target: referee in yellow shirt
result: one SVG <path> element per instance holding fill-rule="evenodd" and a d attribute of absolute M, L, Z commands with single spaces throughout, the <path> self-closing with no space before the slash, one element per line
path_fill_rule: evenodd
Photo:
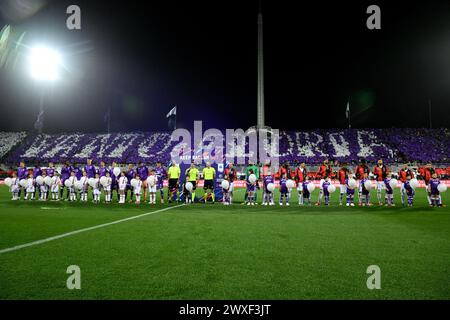
<path fill-rule="evenodd" d="M 187 169 L 185 173 L 186 181 L 192 183 L 193 187 L 191 194 L 191 202 L 194 202 L 195 198 L 195 193 L 198 177 L 199 179 L 199 171 L 194 162 L 192 162 L 190 168 Z"/>
<path fill-rule="evenodd" d="M 211 167 L 210 162 L 206 162 L 206 167 L 202 170 L 204 182 L 204 190 L 205 192 L 203 196 L 204 198 L 205 204 L 206 204 L 208 196 L 211 193 L 212 202 L 214 203 L 215 201 L 214 184 L 215 174 L 216 174 L 215 169 Z M 211 191 L 213 192 L 208 192 Z"/>
<path fill-rule="evenodd" d="M 176 201 L 178 199 L 178 195 L 177 193 L 178 189 L 178 185 L 181 171 L 179 166 L 175 163 L 177 162 L 172 162 L 172 166 L 170 167 L 169 168 L 167 173 L 168 175 L 168 202 L 171 203 L 174 196 L 175 194 L 175 197 Z"/>

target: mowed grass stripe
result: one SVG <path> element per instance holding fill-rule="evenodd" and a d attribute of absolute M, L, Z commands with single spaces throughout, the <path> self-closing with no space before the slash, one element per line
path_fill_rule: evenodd
<path fill-rule="evenodd" d="M 165 208 L 126 218 L 94 226 L 76 230 L 62 234 L 35 241 L 0 250 L 0 255 L 5 253 L 19 250 L 25 248 L 38 245 L 70 236 L 81 233 L 97 229 L 102 228 L 120 223 L 141 218 L 149 215 L 165 211 L 184 206 L 184 204 L 174 206 Z"/>

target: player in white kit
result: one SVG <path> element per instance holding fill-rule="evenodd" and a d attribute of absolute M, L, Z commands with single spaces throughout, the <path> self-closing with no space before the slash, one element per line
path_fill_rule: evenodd
<path fill-rule="evenodd" d="M 125 203 L 125 195 L 128 182 L 128 178 L 126 177 L 125 172 L 121 172 L 120 176 L 118 180 L 119 196 L 119 203 L 121 204 Z"/>

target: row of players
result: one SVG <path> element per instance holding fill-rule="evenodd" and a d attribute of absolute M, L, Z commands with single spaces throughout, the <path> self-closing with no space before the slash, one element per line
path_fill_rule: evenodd
<path fill-rule="evenodd" d="M 317 179 L 322 179 L 319 186 L 321 186 L 324 178 L 328 177 L 333 180 L 338 180 L 340 187 L 340 206 L 345 199 L 348 187 L 347 182 L 353 178 L 359 182 L 358 193 L 359 205 L 363 204 L 364 194 L 364 183 L 361 183 L 362 180 L 367 180 L 371 174 L 376 183 L 377 198 L 379 206 L 383 204 L 383 197 L 382 193 L 385 189 L 385 204 L 389 205 L 390 191 L 388 186 L 394 175 L 392 171 L 385 165 L 381 159 L 377 161 L 377 163 L 371 171 L 369 167 L 363 158 L 353 171 L 343 162 L 337 172 L 333 171 L 332 166 L 327 159 L 319 166 L 318 170 L 313 176 Z M 414 190 L 416 186 L 416 181 L 414 173 L 405 163 L 396 175 L 400 183 L 401 201 L 403 205 L 407 204 L 410 199 L 414 197 Z M 430 162 L 421 169 L 420 174 L 424 181 L 426 186 L 428 203 L 430 206 L 435 205 L 432 200 L 432 192 L 439 195 L 439 203 L 442 204 L 441 198 L 436 186 L 440 184 L 435 171 Z M 295 177 L 295 181 L 302 182 L 309 175 L 305 164 L 303 163 L 297 168 L 293 170 L 290 169 L 289 164 L 285 163 L 280 169 L 279 176 L 285 173 L 289 177 Z M 324 197 L 324 193 L 321 187 L 316 204 L 319 205 Z M 411 179 L 413 187 L 409 188 Z M 445 184 L 440 187 L 445 189 Z"/>
<path fill-rule="evenodd" d="M 76 201 L 78 193 L 80 201 L 87 201 L 89 186 L 93 191 L 93 202 L 99 203 L 101 194 L 103 191 L 106 203 L 112 202 L 112 179 L 109 172 L 101 178 L 97 172 L 95 178 L 88 178 L 84 170 L 82 176 L 79 181 L 73 173 L 64 183 L 69 193 L 69 201 Z M 48 177 L 45 172 L 35 179 L 31 176 L 22 183 L 17 177 L 13 177 L 10 181 L 6 182 L 11 188 L 13 195 L 13 200 L 19 199 L 20 185 L 25 189 L 24 199 L 33 200 L 37 190 L 39 195 L 39 200 L 46 201 L 51 193 L 51 200 L 59 200 L 60 187 L 62 183 L 58 172 L 52 177 Z M 340 202 L 345 195 L 347 206 L 354 206 L 354 198 L 357 182 L 351 174 L 346 180 L 344 185 L 340 185 Z M 298 192 L 299 204 L 306 204 L 311 205 L 311 193 L 315 190 L 315 185 L 308 176 L 297 188 Z M 296 184 L 284 174 L 280 180 L 280 194 L 279 205 L 289 205 L 292 190 Z M 275 182 L 272 174 L 263 177 L 263 205 L 274 205 L 274 196 Z M 257 179 L 251 169 L 250 174 L 246 181 L 247 205 L 254 205 L 256 200 Z M 386 205 L 394 206 L 394 189 L 397 185 L 397 180 L 392 178 L 389 172 L 384 182 Z M 372 183 L 366 173 L 360 183 L 360 200 L 363 206 L 370 205 L 370 191 Z M 437 207 L 442 205 L 439 189 L 440 182 L 434 173 L 429 185 L 432 205 Z M 324 199 L 324 205 L 329 205 L 331 195 L 336 189 L 328 176 L 320 182 L 320 192 Z M 156 186 L 157 178 L 153 168 L 146 180 L 148 187 L 150 205 L 156 203 Z M 228 205 L 232 203 L 233 186 L 227 175 L 222 182 L 223 204 Z M 119 203 L 125 203 L 128 183 L 128 179 L 123 171 L 118 180 L 118 195 Z M 412 206 L 415 193 L 415 187 L 411 180 L 411 176 L 407 176 L 406 182 L 402 184 L 406 194 L 408 206 Z M 182 196 L 188 204 L 195 201 L 195 187 L 193 183 L 188 181 L 183 186 Z M 143 182 L 138 175 L 131 181 L 132 191 L 136 203 L 140 204 Z"/>
<path fill-rule="evenodd" d="M 16 195 L 15 199 L 20 199 L 23 191 L 25 199 L 34 199 L 39 192 L 39 200 L 47 200 L 50 193 L 53 200 L 64 199 L 70 201 L 74 199 L 76 193 L 80 193 L 80 200 L 87 201 L 87 192 L 90 188 L 94 194 L 94 200 L 96 200 L 95 194 L 100 194 L 100 191 L 105 191 L 105 196 L 109 186 L 104 187 L 100 182 L 100 178 L 104 177 L 108 177 L 111 191 L 116 190 L 119 195 L 119 180 L 122 175 L 126 177 L 125 197 L 129 190 L 134 194 L 134 189 L 131 185 L 132 180 L 138 178 L 142 182 L 142 186 L 144 190 L 144 198 L 146 198 L 148 189 L 146 181 L 151 172 L 156 176 L 156 187 L 161 193 L 161 199 L 164 199 L 163 190 L 163 179 L 167 179 L 167 171 L 159 162 L 154 169 L 150 170 L 141 162 L 136 169 L 133 164 L 129 164 L 127 170 L 123 172 L 117 164 L 113 162 L 111 167 L 107 167 L 105 162 L 101 161 L 99 167 L 95 167 L 92 162 L 92 159 L 88 159 L 86 165 L 81 167 L 72 165 L 67 161 L 58 171 L 52 162 L 45 168 L 35 165 L 32 170 L 28 169 L 24 162 L 20 162 L 17 172 L 13 176 L 11 180 L 11 192 Z M 46 180 L 50 183 L 43 183 L 47 177 L 51 177 L 52 181 Z M 83 186 L 83 189 L 78 189 L 77 186 Z M 95 185 L 92 180 L 98 180 Z"/>
<path fill-rule="evenodd" d="M 88 191 L 92 188 L 93 202 L 99 202 L 101 193 L 105 193 L 105 201 L 108 203 L 112 201 L 113 190 L 117 192 L 119 203 L 125 203 L 129 191 L 131 191 L 131 202 L 134 197 L 138 204 L 141 200 L 141 194 L 143 190 L 143 201 L 145 202 L 148 194 L 150 203 L 156 203 L 156 193 L 160 192 L 161 203 L 164 203 L 164 192 L 163 181 L 168 178 L 168 189 L 167 198 L 170 203 L 177 198 L 173 196 L 178 188 L 181 174 L 180 168 L 175 162 L 166 170 L 159 161 L 154 169 L 149 169 L 141 162 L 136 170 L 133 164 L 129 164 L 127 171 L 122 171 L 114 162 L 109 169 L 103 160 L 97 169 L 92 164 L 92 160 L 89 159 L 83 168 L 72 166 L 67 162 L 60 170 L 57 170 L 52 162 L 45 170 L 36 165 L 32 170 L 28 170 L 24 162 L 20 163 L 19 167 L 12 177 L 5 179 L 5 183 L 10 187 L 10 191 L 13 195 L 12 200 L 19 200 L 23 191 L 24 200 L 34 200 L 38 192 L 38 199 L 42 201 L 51 200 L 63 199 L 65 189 L 67 189 L 65 201 L 75 201 L 78 193 L 80 201 L 87 201 Z M 214 198 L 214 189 L 215 169 L 208 163 L 201 173 L 204 179 L 205 198 Z M 194 189 L 200 173 L 195 164 L 194 164 L 184 173 L 189 176 L 189 180 L 194 184 Z"/>
<path fill-rule="evenodd" d="M 371 206 L 370 191 L 372 188 L 372 182 L 369 178 L 367 172 L 359 182 L 359 186 L 353 174 L 349 174 L 339 186 L 340 190 L 339 204 L 342 205 L 343 200 L 347 206 L 355 206 L 355 190 L 358 190 L 358 204 L 361 206 Z M 382 185 L 377 182 L 377 195 L 381 194 L 381 190 L 385 190 L 385 202 L 379 202 L 380 205 L 395 206 L 394 201 L 394 190 L 398 185 L 398 180 L 392 177 L 392 172 L 387 172 L 386 178 L 382 181 Z M 440 193 L 446 191 L 446 186 L 441 183 L 434 172 L 427 188 L 429 194 L 431 206 L 442 206 L 442 199 Z M 415 194 L 415 190 L 418 186 L 418 182 L 409 175 L 407 175 L 405 182 L 400 184 L 400 188 L 402 196 L 402 204 L 409 206 L 413 205 Z M 331 178 L 327 176 L 319 182 L 319 195 L 316 205 L 324 204 L 329 206 L 331 195 L 337 189 L 332 183 Z M 311 205 L 311 193 L 315 190 L 315 185 L 309 176 L 301 184 L 297 184 L 298 200 L 299 205 Z M 288 206 L 293 184 L 289 185 L 290 181 L 284 173 L 280 181 L 280 205 L 283 205 L 284 198 Z M 274 182 L 272 176 L 264 176 L 263 205 L 273 205 L 273 187 L 271 186 Z M 252 195 L 254 189 L 251 185 L 251 181 L 247 181 L 247 192 Z M 254 204 L 253 197 L 250 197 L 250 204 Z M 406 204 L 404 201 L 404 196 L 406 199 Z"/>
<path fill-rule="evenodd" d="M 325 160 L 313 177 L 320 180 L 319 187 L 319 192 L 316 205 L 324 204 L 328 205 L 330 201 L 330 194 L 336 190 L 331 180 L 338 180 L 340 191 L 339 204 L 343 206 L 343 201 L 348 206 L 354 206 L 355 190 L 358 190 L 358 206 L 372 205 L 370 198 L 370 191 L 373 185 L 368 176 L 371 172 L 365 161 L 361 160 L 353 172 L 344 162 L 336 173 L 327 159 Z M 380 158 L 372 172 L 376 185 L 377 196 L 379 205 L 394 206 L 394 188 L 400 185 L 401 201 L 402 205 L 413 206 L 415 191 L 419 184 L 412 171 L 405 163 L 397 174 L 399 181 L 393 178 L 393 174 Z M 297 185 L 298 198 L 299 204 L 311 203 L 311 193 L 314 187 L 307 169 L 305 163 L 301 163 L 298 168 L 292 170 L 287 162 L 281 166 L 276 175 L 280 178 L 280 205 L 285 198 L 288 204 L 294 183 L 289 184 L 293 179 Z M 427 198 L 429 206 L 443 206 L 440 193 L 446 191 L 446 185 L 441 183 L 432 165 L 428 163 L 421 172 L 426 185 Z M 274 182 L 274 175 L 270 173 L 270 164 L 262 166 L 263 194 L 263 205 L 273 204 L 273 195 L 267 187 Z M 256 195 L 253 191 L 253 187 L 247 177 L 247 184 L 246 203 L 252 204 Z M 259 176 L 259 170 L 258 166 L 252 166 L 252 170 Z M 384 203 L 382 194 L 385 190 Z M 248 201 L 248 194 L 252 195 Z"/>
<path fill-rule="evenodd" d="M 139 203 L 142 189 L 145 202 L 148 192 L 150 203 L 155 203 L 157 189 L 161 194 L 161 201 L 164 202 L 163 179 L 168 178 L 169 184 L 167 197 L 169 201 L 180 199 L 177 195 L 181 173 L 179 167 L 174 162 L 166 171 L 159 162 L 154 169 L 149 169 L 141 162 L 136 171 L 131 163 L 123 173 L 115 162 L 109 169 L 104 162 L 100 162 L 100 168 L 95 168 L 92 164 L 92 160 L 88 160 L 84 168 L 75 168 L 66 163 L 58 173 L 52 162 L 45 170 L 35 166 L 30 174 L 24 163 L 21 162 L 17 172 L 9 182 L 14 199 L 19 199 L 22 188 L 25 194 L 24 199 L 34 199 L 37 190 L 40 200 L 47 200 L 50 192 L 52 201 L 63 197 L 63 188 L 67 188 L 67 200 L 74 201 L 78 192 L 82 201 L 86 201 L 89 187 L 93 190 L 94 202 L 99 202 L 101 191 L 105 193 L 105 202 L 111 202 L 113 189 L 117 191 L 119 202 L 124 203 L 129 189 L 131 193 L 131 198 L 135 197 Z M 246 180 L 247 186 L 245 202 L 250 205 L 256 202 L 256 191 L 259 187 L 258 179 L 263 181 L 263 204 L 273 204 L 273 194 L 272 185 L 276 176 L 280 177 L 280 203 L 289 203 L 292 188 L 291 181 L 294 180 L 297 184 L 299 204 L 311 203 L 310 196 L 312 185 L 304 162 L 294 170 L 290 169 L 288 164 L 283 164 L 275 176 L 269 163 L 261 168 L 250 163 L 246 170 Z M 314 177 L 321 178 L 319 186 L 320 190 L 316 205 L 329 203 L 330 193 L 334 192 L 331 180 L 337 178 L 340 184 L 340 205 L 346 197 L 346 205 L 352 205 L 357 181 L 359 180 L 359 205 L 370 205 L 370 184 L 366 183 L 370 170 L 363 160 L 357 167 L 354 174 L 345 164 L 335 173 L 328 161 L 324 161 Z M 379 160 L 373 171 L 376 181 L 377 195 L 380 206 L 382 203 L 382 190 L 385 190 L 385 205 L 393 205 L 393 188 L 397 183 L 386 166 Z M 405 164 L 398 174 L 400 182 L 402 204 L 412 205 L 415 192 L 414 174 Z M 440 182 L 430 164 L 428 164 L 423 175 L 426 183 L 429 205 L 442 205 L 439 188 Z M 189 202 L 195 201 L 195 191 L 200 172 L 194 162 L 185 172 L 186 182 L 183 186 L 181 195 Z M 225 169 L 223 195 L 223 204 L 232 203 L 233 183 L 237 178 L 237 172 L 230 163 Z M 205 191 L 203 201 L 210 199 L 214 202 L 214 187 L 215 171 L 208 162 L 202 172 Z"/>

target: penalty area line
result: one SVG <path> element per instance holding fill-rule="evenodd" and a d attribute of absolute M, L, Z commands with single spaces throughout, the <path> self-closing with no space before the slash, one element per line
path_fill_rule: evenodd
<path fill-rule="evenodd" d="M 89 231 L 105 227 L 124 222 L 141 218 L 150 215 L 170 210 L 176 208 L 184 206 L 186 204 L 181 204 L 174 206 L 161 209 L 130 217 L 109 222 L 94 226 L 76 230 L 58 235 L 39 240 L 27 243 L 4 249 L 0 249 L 0 254 L 19 250 L 25 248 L 42 244 L 70 236 Z"/>

